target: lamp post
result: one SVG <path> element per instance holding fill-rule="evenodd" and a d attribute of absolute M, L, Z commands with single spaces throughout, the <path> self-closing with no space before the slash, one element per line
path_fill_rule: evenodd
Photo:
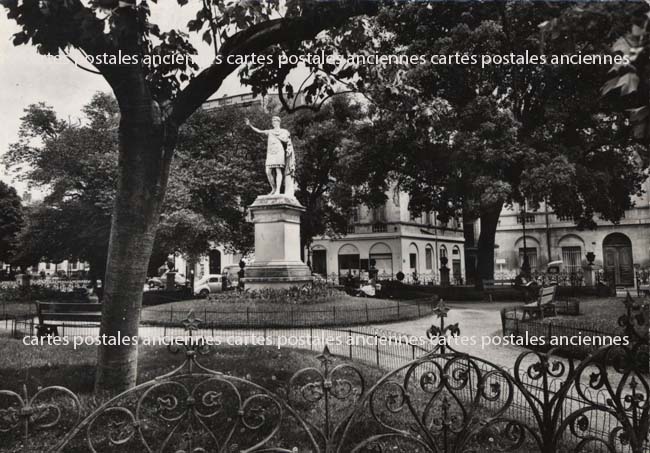
<path fill-rule="evenodd" d="M 521 214 L 521 218 L 523 234 L 523 246 L 524 250 L 523 255 L 523 260 L 521 268 L 521 273 L 526 279 L 530 279 L 530 270 L 531 272 L 530 266 L 529 259 L 527 251 L 526 232 L 526 201 L 524 198 L 523 207 L 523 211 Z"/>

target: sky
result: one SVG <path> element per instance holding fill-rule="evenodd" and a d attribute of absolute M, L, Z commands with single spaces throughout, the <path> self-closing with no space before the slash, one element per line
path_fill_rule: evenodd
<path fill-rule="evenodd" d="M 0 6 L 0 154 L 4 154 L 10 143 L 17 141 L 20 122 L 24 108 L 33 103 L 42 102 L 52 106 L 60 117 L 74 119 L 80 117 L 82 106 L 86 104 L 96 91 L 110 91 L 109 87 L 102 77 L 79 69 L 66 59 L 56 60 L 39 55 L 32 45 L 13 46 L 12 35 L 19 30 L 15 23 L 6 18 L 6 10 Z M 152 12 L 152 19 L 164 29 L 175 24 L 185 24 L 194 13 L 191 7 L 179 8 L 175 2 L 161 2 Z M 213 97 L 237 94 L 250 91 L 247 87 L 241 86 L 235 71 L 223 84 Z M 17 181 L 9 175 L 4 167 L 0 166 L 0 180 L 14 186 L 21 195 L 26 189 L 25 184 Z M 200 54 L 207 56 L 209 61 L 210 52 L 206 45 L 197 39 L 193 44 L 198 48 Z M 34 191 L 35 198 L 40 198 L 41 192 Z"/>

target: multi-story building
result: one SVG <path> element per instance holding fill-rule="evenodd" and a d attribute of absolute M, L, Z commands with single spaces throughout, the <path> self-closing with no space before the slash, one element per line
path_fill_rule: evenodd
<path fill-rule="evenodd" d="M 196 282 L 206 275 L 218 275 L 222 273 L 224 267 L 238 264 L 242 258 L 242 254 L 236 254 L 228 252 L 222 245 L 217 244 L 213 244 L 212 247 L 195 262 L 194 268 L 192 271 L 190 264 L 185 256 L 178 254 L 174 259 L 175 268 L 181 273 L 188 277 L 193 275 Z M 160 269 L 164 271 L 166 266 L 164 264 Z"/>
<path fill-rule="evenodd" d="M 443 225 L 437 222 L 435 213 L 410 212 L 408 208 L 409 195 L 392 190 L 385 205 L 379 208 L 357 207 L 350 222 L 347 235 L 339 237 L 321 237 L 314 240 L 308 252 L 312 268 L 315 273 L 330 276 L 345 276 L 350 274 L 364 279 L 373 264 L 380 278 L 392 278 L 400 271 L 405 274 L 406 281 L 411 281 L 415 278 L 424 283 L 440 281 L 441 257 L 446 257 L 452 283 L 463 283 L 465 273 L 463 233 L 458 221 L 453 221 L 448 225 Z"/>
<path fill-rule="evenodd" d="M 495 262 L 496 271 L 515 273 L 521 268 L 524 252 L 528 255 L 531 270 L 543 271 L 548 262 L 561 260 L 566 271 L 570 272 L 580 270 L 587 263 L 586 254 L 590 252 L 595 254 L 594 264 L 603 269 L 608 279 L 620 286 L 634 286 L 634 268 L 650 268 L 650 179 L 644 183 L 645 194 L 634 198 L 635 208 L 625 211 L 624 217 L 616 224 L 596 219 L 597 227 L 593 230 L 577 230 L 573 219 L 558 216 L 549 208 L 543 205 L 535 212 L 526 211 L 523 218 L 521 206 L 502 210 L 496 235 Z M 526 244 L 524 250 L 524 227 L 526 232 Z"/>

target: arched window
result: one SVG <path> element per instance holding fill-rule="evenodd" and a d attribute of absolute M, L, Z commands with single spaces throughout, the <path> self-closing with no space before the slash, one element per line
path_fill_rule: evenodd
<path fill-rule="evenodd" d="M 369 255 L 369 266 L 372 267 L 373 263 L 378 275 L 380 278 L 384 277 L 391 276 L 393 272 L 392 256 L 392 252 L 389 246 L 384 243 L 376 243 L 370 248 Z"/>
<path fill-rule="evenodd" d="M 351 244 L 345 244 L 339 249 L 338 256 L 339 275 L 349 275 L 360 276 L 360 256 L 358 248 Z"/>
<path fill-rule="evenodd" d="M 425 266 L 426 270 L 432 270 L 434 266 L 433 248 L 429 243 L 425 248 Z"/>
<path fill-rule="evenodd" d="M 418 269 L 418 251 L 417 246 L 413 243 L 412 242 L 409 246 L 409 268 L 411 272 L 419 270 Z"/>

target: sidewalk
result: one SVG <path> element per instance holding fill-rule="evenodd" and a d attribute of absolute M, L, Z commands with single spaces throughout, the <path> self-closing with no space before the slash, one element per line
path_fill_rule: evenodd
<path fill-rule="evenodd" d="M 518 355 L 528 350 L 526 348 L 514 346 L 491 345 L 481 348 L 481 337 L 486 336 L 492 337 L 502 335 L 500 312 L 502 308 L 511 306 L 518 303 L 460 303 L 448 302 L 447 305 L 450 309 L 445 320 L 445 325 L 458 323 L 461 336 L 476 337 L 479 345 L 458 345 L 455 349 L 461 352 L 473 355 L 507 368 L 512 368 Z M 440 321 L 433 315 L 425 318 L 403 322 L 373 325 L 373 327 L 381 328 L 411 335 L 425 336 L 428 328 L 433 324 L 438 325 Z"/>

